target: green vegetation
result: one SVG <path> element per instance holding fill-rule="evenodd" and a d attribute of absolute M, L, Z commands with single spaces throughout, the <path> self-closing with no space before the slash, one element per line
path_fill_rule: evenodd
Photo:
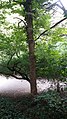
<path fill-rule="evenodd" d="M 1 9 L 0 16 L 0 75 L 5 75 L 3 76 L 9 77 L 11 76 L 18 79 L 23 79 L 27 80 L 30 84 L 31 92 L 31 94 L 23 96 L 19 96 L 14 98 L 4 97 L 6 96 L 0 96 L 0 119 L 67 119 L 67 88 L 64 90 L 66 91 L 60 90 L 59 81 L 67 81 L 67 26 L 66 28 L 67 22 L 65 21 L 64 23 L 60 24 L 62 22 L 67 19 L 67 9 L 66 11 L 62 4 L 60 5 L 60 1 L 58 6 L 58 0 L 56 3 L 52 4 L 52 2 L 48 0 L 7 0 L 9 1 L 4 0 L 4 1 L 0 0 L 0 11 Z M 56 79 L 57 85 L 57 91 L 58 92 L 49 90 L 50 91 L 38 94 L 37 93 L 37 89 L 36 80 L 39 76 L 45 79 L 55 81 Z M 55 4 L 58 8 L 60 6 L 61 10 L 62 8 L 63 14 L 59 16 L 60 20 L 59 22 L 54 21 L 54 17 L 56 16 L 58 17 L 56 13 L 56 9 Z M 16 23 L 11 23 L 15 20 L 16 18 Z M 16 15 L 14 16 L 12 18 L 12 15 Z M 63 17 L 62 19 L 60 18 Z"/>
<path fill-rule="evenodd" d="M 62 81 L 66 81 L 67 79 L 67 35 L 66 20 L 63 24 L 59 24 L 62 22 L 67 19 L 66 15 L 66 11 L 62 4 L 59 2 L 60 3 L 62 7 L 59 8 L 62 9 L 63 13 L 63 14 L 59 16 L 59 18 L 63 17 L 64 18 L 54 24 L 52 20 L 56 14 L 56 10 L 55 5 L 57 5 L 59 3 L 52 4 L 52 2 L 48 0 L 23 0 L 13 0 L 3 1 L 1 0 L 0 5 L 0 11 L 1 9 L 0 18 L 1 18 L 0 25 L 1 28 L 0 33 L 0 73 L 1 75 L 5 75 L 7 77 L 11 76 L 18 79 L 24 79 L 28 81 L 29 81 L 31 88 L 31 93 L 36 94 L 37 92 L 36 80 L 38 77 L 42 77 L 47 79 L 48 80 L 57 80 L 59 83 L 60 79 Z M 15 20 L 16 20 L 16 24 L 11 22 Z M 13 17 L 12 19 L 12 15 L 16 15 Z M 9 20 L 6 19 L 8 18 Z M 59 6 L 56 7 L 59 7 L 60 5 Z"/>
<path fill-rule="evenodd" d="M 4 97 L 0 97 L 0 119 L 66 119 L 67 117 L 67 101 L 66 97 L 60 96 L 62 95 L 54 91 L 47 91 L 49 92 L 42 93 L 37 95 L 33 97 L 31 95 L 27 95 L 20 97 L 14 98 Z"/>

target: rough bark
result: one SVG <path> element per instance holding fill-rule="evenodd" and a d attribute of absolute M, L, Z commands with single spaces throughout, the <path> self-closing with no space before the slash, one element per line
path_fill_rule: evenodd
<path fill-rule="evenodd" d="M 25 6 L 26 17 L 25 18 L 27 25 L 26 32 L 27 30 L 27 39 L 29 50 L 29 56 L 30 68 L 29 66 L 30 70 L 30 78 L 31 92 L 33 94 L 37 94 L 37 90 L 36 81 L 36 74 L 35 61 L 35 52 L 34 54 L 35 50 L 35 42 L 33 36 L 33 20 L 32 7 L 32 0 L 26 0 L 25 4 L 24 8 Z"/>

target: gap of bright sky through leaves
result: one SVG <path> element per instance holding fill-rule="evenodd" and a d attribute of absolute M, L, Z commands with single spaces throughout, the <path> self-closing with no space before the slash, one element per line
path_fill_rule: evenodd
<path fill-rule="evenodd" d="M 60 4 L 60 2 L 59 1 L 61 1 L 65 9 L 67 10 L 67 0 L 57 0 L 53 0 L 53 3 L 57 1 L 58 1 L 58 4 Z"/>
<path fill-rule="evenodd" d="M 60 0 L 65 8 L 67 11 L 67 0 Z M 54 2 L 58 1 L 59 4 L 59 0 L 52 0 L 53 4 Z M 3 1 L 10 1 L 8 0 L 0 0 Z M 48 0 L 50 1 L 52 1 L 50 0 Z"/>
<path fill-rule="evenodd" d="M 11 14 L 10 17 L 7 13 L 6 16 L 6 21 L 10 22 L 12 24 L 16 24 L 20 21 L 19 20 L 14 18 L 19 16 L 19 18 L 24 19 L 21 15 L 20 17 L 17 13 L 15 14 Z M 54 21 L 54 23 L 58 22 L 62 17 L 63 19 L 63 13 L 64 13 L 62 9 L 57 6 L 56 10 L 57 8 L 57 10 L 56 14 L 52 17 L 56 17 L 54 18 L 56 19 L 52 18 L 53 20 L 52 24 Z M 65 9 L 67 10 L 67 0 L 49 0 L 52 4 L 57 2 L 57 4 L 58 4 L 62 7 L 61 3 L 60 5 L 60 1 L 61 1 Z M 4 29 L 3 31 L 7 34 L 7 31 Z M 3 1 L 10 1 L 8 0 L 0 0 Z M 10 30 L 10 34 L 11 32 L 13 30 Z M 22 23 L 21 25 L 23 25 Z M 19 0 L 17 0 L 17 1 L 18 1 Z M 39 1 L 40 1 L 41 0 L 39 0 Z M 44 1 L 45 1 L 46 0 L 44 0 Z M 18 7 L 19 7 L 19 6 L 18 5 Z M 60 13 L 62 14 L 59 14 Z"/>

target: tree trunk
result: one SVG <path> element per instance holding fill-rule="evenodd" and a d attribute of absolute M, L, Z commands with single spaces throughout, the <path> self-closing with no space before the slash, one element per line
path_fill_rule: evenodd
<path fill-rule="evenodd" d="M 57 92 L 60 92 L 60 85 L 58 80 L 57 83 Z"/>
<path fill-rule="evenodd" d="M 26 32 L 27 30 L 27 39 L 29 50 L 29 54 L 30 68 L 30 78 L 31 92 L 33 94 L 37 94 L 37 90 L 36 81 L 36 75 L 35 62 L 35 56 L 34 51 L 35 53 L 34 49 L 35 51 L 35 42 L 33 36 L 33 21 L 32 8 L 32 0 L 26 0 L 25 5 L 25 9 L 26 15 L 25 19 L 27 24 Z"/>

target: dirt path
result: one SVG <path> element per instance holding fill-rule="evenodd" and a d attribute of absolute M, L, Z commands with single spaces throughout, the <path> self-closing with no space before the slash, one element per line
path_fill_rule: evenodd
<path fill-rule="evenodd" d="M 14 96 L 19 94 L 20 95 L 24 94 L 25 93 L 30 93 L 30 85 L 27 81 L 23 80 L 19 80 L 12 78 L 6 79 L 5 77 L 1 76 L 0 77 L 0 93 L 1 95 L 5 94 L 6 95 L 11 94 L 9 95 L 14 95 Z M 37 80 L 37 86 L 38 92 L 45 90 L 50 87 L 50 83 L 48 81 L 42 80 L 41 81 Z"/>
<path fill-rule="evenodd" d="M 9 95 L 10 93 L 11 96 L 15 96 L 22 95 L 28 93 L 30 93 L 30 85 L 27 81 L 23 80 L 19 80 L 12 78 L 6 79 L 5 77 L 1 76 L 0 77 L 0 95 Z M 49 89 L 52 84 L 52 89 L 53 87 L 52 83 L 47 81 L 48 80 L 42 79 L 41 80 L 37 80 L 37 88 L 38 92 Z"/>

